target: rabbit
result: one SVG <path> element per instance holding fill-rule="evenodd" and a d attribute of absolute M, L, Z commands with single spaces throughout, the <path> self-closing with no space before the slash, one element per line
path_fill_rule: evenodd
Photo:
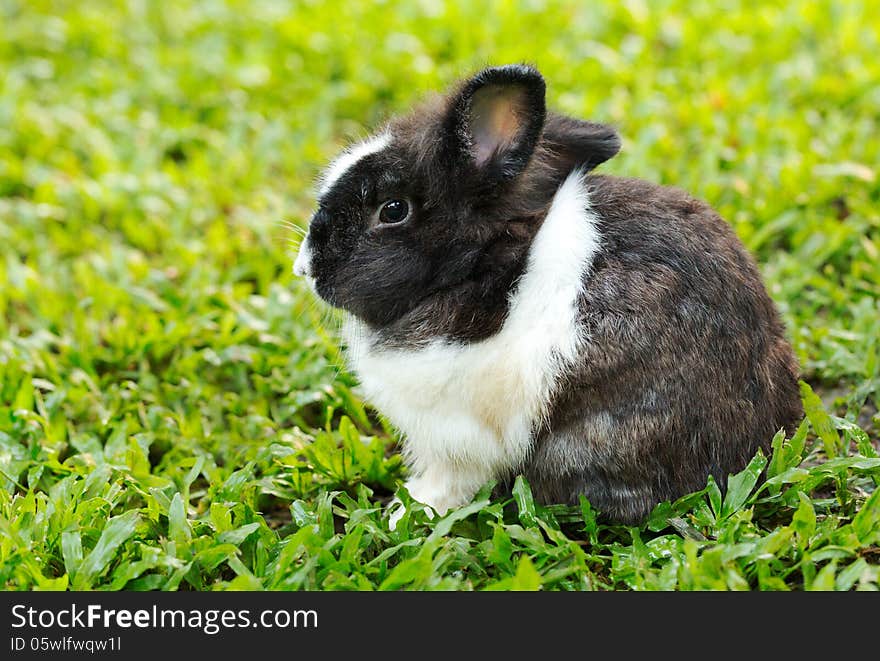
<path fill-rule="evenodd" d="M 532 65 L 516 64 L 482 69 L 444 95 L 433 95 L 406 116 L 393 118 L 373 136 L 343 151 L 320 178 L 317 207 L 293 265 L 295 274 L 305 277 L 320 299 L 345 311 L 342 333 L 347 363 L 360 382 L 364 397 L 400 431 L 410 496 L 440 514 L 469 502 L 480 488 L 494 481 L 497 493 L 508 493 L 516 475 L 525 476 L 539 504 L 577 504 L 582 495 L 609 521 L 630 525 L 641 523 L 657 504 L 703 488 L 711 474 L 723 488 L 728 474 L 741 470 L 780 428 L 790 432 L 802 417 L 797 364 L 778 313 L 763 284 L 756 264 L 728 224 L 707 204 L 679 190 L 636 179 L 592 173 L 620 150 L 621 141 L 614 127 L 547 111 L 544 78 Z M 403 512 L 399 505 L 390 515 L 394 526 Z"/>

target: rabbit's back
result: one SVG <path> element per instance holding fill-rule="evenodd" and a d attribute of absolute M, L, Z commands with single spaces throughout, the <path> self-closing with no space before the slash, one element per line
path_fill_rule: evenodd
<path fill-rule="evenodd" d="M 586 180 L 603 244 L 588 275 L 578 309 L 585 339 L 579 359 L 558 387 L 547 422 L 537 434 L 534 453 L 524 470 L 538 498 L 546 502 L 575 502 L 583 492 L 595 506 L 618 520 L 637 522 L 654 504 L 703 487 L 709 473 L 723 486 L 727 475 L 743 468 L 760 446 L 767 451 L 771 437 L 781 428 L 791 429 L 802 416 L 797 379 L 797 365 L 777 312 L 762 283 L 756 264 L 730 227 L 708 205 L 680 191 L 633 179 L 593 175 Z"/>

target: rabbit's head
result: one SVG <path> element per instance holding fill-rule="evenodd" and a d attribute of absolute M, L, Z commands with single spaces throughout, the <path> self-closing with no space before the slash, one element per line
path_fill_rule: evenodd
<path fill-rule="evenodd" d="M 295 263 L 295 272 L 310 279 L 318 295 L 332 305 L 346 310 L 374 329 L 383 329 L 423 307 L 422 326 L 455 316 L 472 318 L 479 328 L 481 310 L 489 310 L 492 305 L 477 305 L 465 314 L 455 308 L 486 297 L 506 297 L 557 188 L 574 168 L 590 169 L 615 155 L 621 143 L 612 127 L 546 112 L 544 79 L 536 69 L 519 64 L 485 69 L 457 85 L 449 94 L 430 99 L 407 116 L 393 119 L 372 137 L 347 149 L 326 169 L 318 195 L 318 205 Z"/>

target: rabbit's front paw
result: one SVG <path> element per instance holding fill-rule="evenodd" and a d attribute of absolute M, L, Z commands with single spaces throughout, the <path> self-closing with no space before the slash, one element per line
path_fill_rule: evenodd
<path fill-rule="evenodd" d="M 442 516 L 451 508 L 460 506 L 468 503 L 481 485 L 488 480 L 488 476 L 482 475 L 463 475 L 455 471 L 450 471 L 434 468 L 417 477 L 412 478 L 404 484 L 412 499 L 428 506 L 427 514 L 432 518 L 436 515 Z M 395 498 L 387 507 L 390 513 L 389 522 L 390 527 L 394 529 L 405 512 L 405 508 L 399 499 Z"/>

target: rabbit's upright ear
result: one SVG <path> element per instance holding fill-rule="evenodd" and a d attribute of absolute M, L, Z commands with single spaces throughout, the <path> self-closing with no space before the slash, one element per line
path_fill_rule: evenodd
<path fill-rule="evenodd" d="M 494 183 L 514 178 L 526 167 L 538 142 L 546 116 L 544 79 L 536 69 L 525 65 L 509 65 L 485 69 L 466 81 L 450 99 L 444 125 L 446 155 L 456 165 L 465 165 L 464 171 L 476 169 L 478 175 Z"/>
<path fill-rule="evenodd" d="M 621 146 L 621 140 L 616 130 L 611 126 L 577 119 L 559 114 L 552 113 L 547 117 L 543 137 L 543 144 L 546 154 L 546 162 L 562 179 L 575 168 L 580 167 L 586 170 L 592 169 L 617 154 Z"/>

